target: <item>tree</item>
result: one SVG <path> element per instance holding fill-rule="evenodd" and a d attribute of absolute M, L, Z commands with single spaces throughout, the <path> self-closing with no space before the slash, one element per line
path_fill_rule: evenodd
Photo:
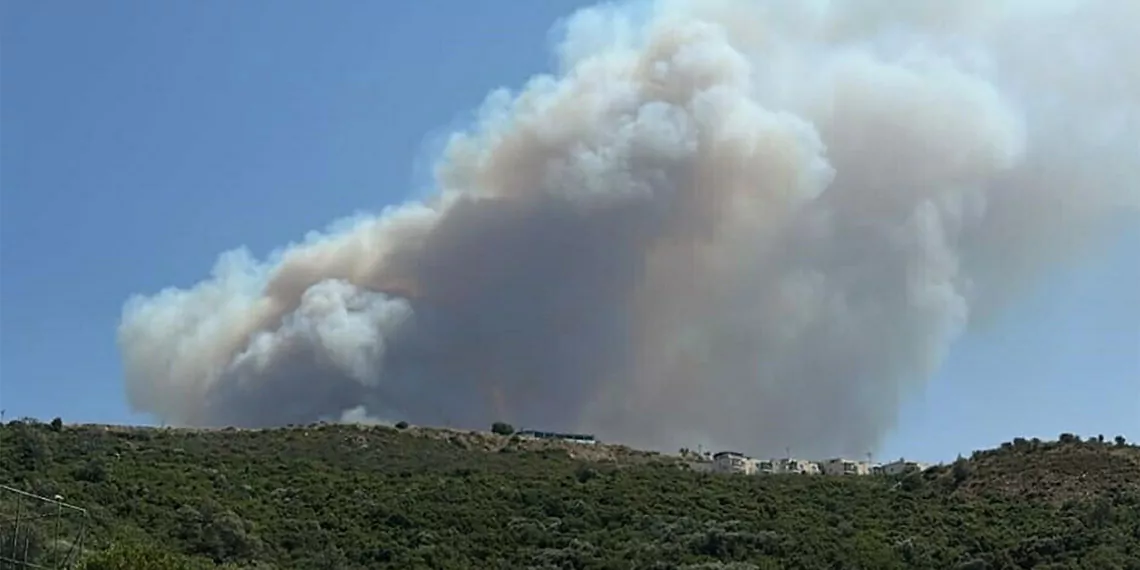
<path fill-rule="evenodd" d="M 904 491 L 911 492 L 915 492 L 920 490 L 925 486 L 926 482 L 921 473 L 917 472 L 910 472 L 900 481 L 900 486 Z"/>
<path fill-rule="evenodd" d="M 952 470 L 952 475 L 955 483 L 960 484 L 966 480 L 972 474 L 972 467 L 968 461 L 964 458 L 960 457 L 953 463 Z"/>
<path fill-rule="evenodd" d="M 44 468 L 53 461 L 52 447 L 48 434 L 35 428 L 35 424 L 30 424 L 24 420 L 14 426 L 11 442 L 5 442 L 4 451 L 16 460 L 21 469 L 27 471 L 33 471 Z"/>
<path fill-rule="evenodd" d="M 504 422 L 496 422 L 492 424 L 491 429 L 492 432 L 499 435 L 510 435 L 514 433 L 514 427 Z"/>
<path fill-rule="evenodd" d="M 56 417 L 51 421 L 50 425 L 51 431 L 58 432 L 62 431 L 63 424 L 60 417 Z"/>
<path fill-rule="evenodd" d="M 394 427 L 401 430 L 408 428 L 409 426 L 408 422 L 404 421 L 400 421 L 396 423 Z"/>
<path fill-rule="evenodd" d="M 1127 443 L 1125 437 L 1121 435 L 1117 435 L 1114 440 L 1117 446 L 1123 446 Z"/>

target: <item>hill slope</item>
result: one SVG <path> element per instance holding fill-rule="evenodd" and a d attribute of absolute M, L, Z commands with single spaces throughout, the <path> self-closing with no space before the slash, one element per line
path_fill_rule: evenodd
<path fill-rule="evenodd" d="M 946 466 L 904 477 L 730 476 L 690 472 L 670 458 L 614 447 L 588 448 L 523 442 L 489 434 L 334 425 L 250 431 L 219 431 L 71 426 L 13 422 L 0 428 L 0 483 L 87 507 L 91 524 L 84 548 L 95 551 L 121 541 L 152 544 L 169 551 L 257 568 L 776 568 L 1039 568 L 1140 569 L 1140 448 L 1093 442 L 1016 442 Z"/>

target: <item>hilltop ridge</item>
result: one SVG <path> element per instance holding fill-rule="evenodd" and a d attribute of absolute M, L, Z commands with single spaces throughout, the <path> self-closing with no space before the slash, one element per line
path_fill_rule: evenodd
<path fill-rule="evenodd" d="M 83 547 L 91 561 L 121 550 L 116 544 L 161 550 L 180 564 L 153 568 L 206 568 L 222 562 L 234 568 L 326 569 L 389 568 L 853 568 L 1140 568 L 1140 448 L 1125 442 L 1084 440 L 1067 435 L 1055 442 L 1019 439 L 925 471 L 890 477 L 737 476 L 694 472 L 678 457 L 605 444 L 583 445 L 458 430 L 326 424 L 262 430 L 203 430 L 11 422 L 0 427 L 0 483 L 47 497 L 58 496 L 89 511 L 89 530 Z M 40 548 L 48 553 L 63 546 L 45 539 Z M 90 569 L 121 568 L 103 563 Z"/>

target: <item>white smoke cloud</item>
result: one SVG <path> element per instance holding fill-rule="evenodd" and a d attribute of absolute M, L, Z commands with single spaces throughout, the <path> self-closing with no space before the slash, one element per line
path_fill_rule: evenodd
<path fill-rule="evenodd" d="M 901 398 L 921 389 L 957 337 L 995 312 L 1041 270 L 1076 256 L 1120 213 L 1140 206 L 1140 40 L 1127 23 L 1140 21 L 1140 3 L 1079 1 L 824 1 L 662 0 L 584 10 L 561 23 L 557 74 L 537 76 L 518 92 L 496 91 L 487 98 L 472 129 L 451 135 L 435 167 L 436 197 L 350 220 L 284 249 L 262 264 L 241 251 L 224 254 L 210 278 L 188 290 L 170 290 L 128 301 L 119 332 L 130 404 L 174 424 L 263 426 L 337 417 L 353 422 L 378 417 L 478 427 L 500 420 L 549 429 L 582 429 L 643 446 L 673 447 L 698 438 L 755 452 L 864 453 L 893 428 Z"/>

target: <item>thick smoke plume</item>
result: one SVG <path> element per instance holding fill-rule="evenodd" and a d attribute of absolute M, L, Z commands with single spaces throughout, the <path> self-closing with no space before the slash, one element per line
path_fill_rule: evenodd
<path fill-rule="evenodd" d="M 1024 0 L 664 1 L 587 9 L 561 23 L 557 71 L 531 79 L 521 90 L 492 92 L 470 130 L 453 134 L 436 165 L 437 197 L 346 222 L 258 262 L 242 250 L 223 254 L 210 278 L 187 290 L 171 289 L 127 302 L 119 334 L 130 404 L 174 424 L 264 426 L 328 419 L 381 419 L 480 427 L 499 420 L 540 429 L 580 429 L 639 445 L 669 447 L 701 441 L 767 454 L 791 447 L 808 454 L 863 454 L 893 427 L 901 399 L 921 389 L 955 339 L 1018 293 L 1040 271 L 1078 255 L 1116 214 L 1140 203 L 1140 2 Z"/>

